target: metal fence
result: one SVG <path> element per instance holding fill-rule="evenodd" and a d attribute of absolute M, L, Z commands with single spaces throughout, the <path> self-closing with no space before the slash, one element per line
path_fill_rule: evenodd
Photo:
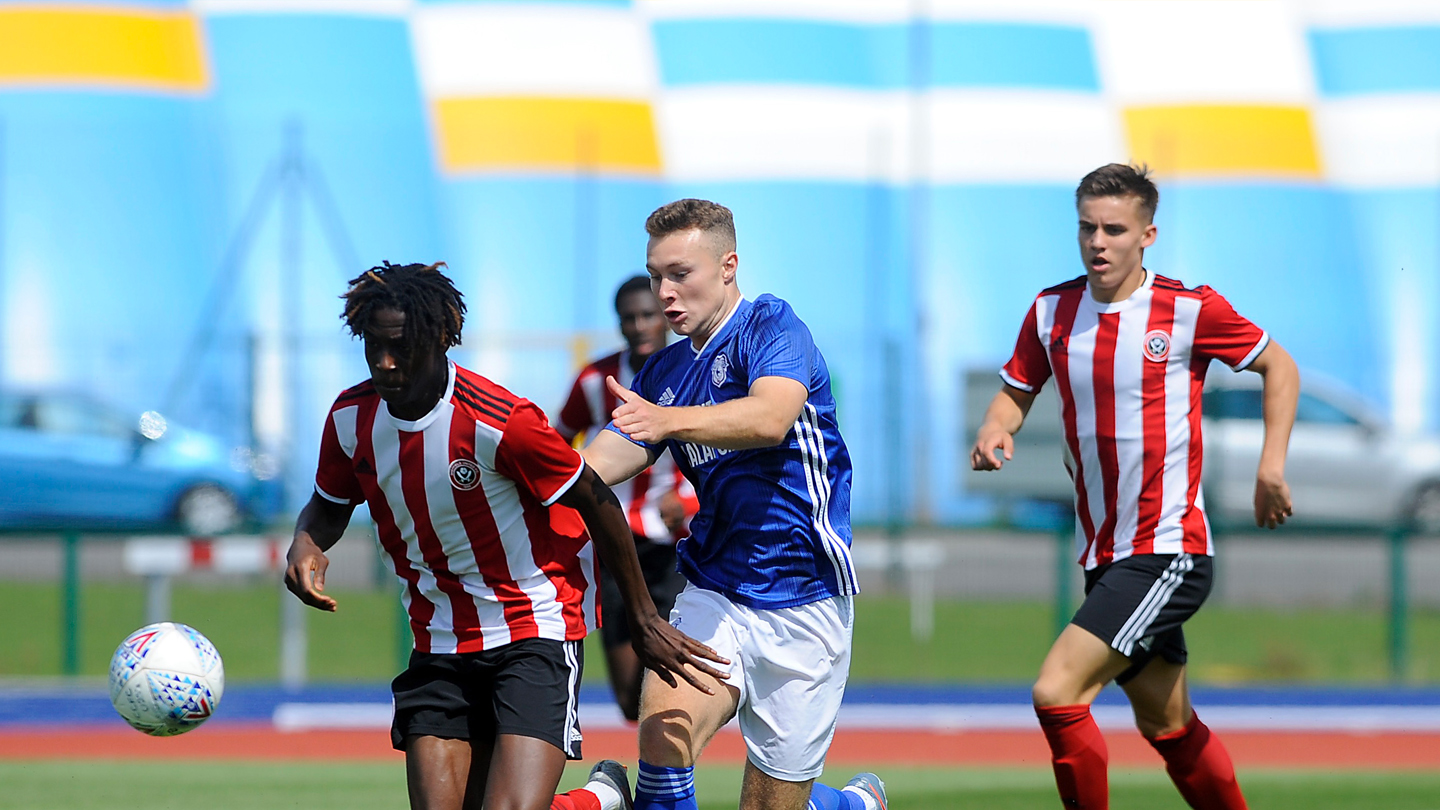
<path fill-rule="evenodd" d="M 1217 586 L 1210 603 L 1245 608 L 1329 607 L 1384 612 L 1386 665 L 1392 681 L 1404 681 L 1411 668 L 1411 614 L 1418 609 L 1440 608 L 1440 539 L 1416 536 L 1402 527 L 1341 528 L 1260 534 L 1242 527 L 1221 527 L 1217 533 Z M 192 575 L 225 576 L 225 570 L 274 578 L 281 619 L 276 677 L 289 685 L 305 682 L 306 610 L 280 584 L 281 561 L 289 537 L 275 534 L 253 541 L 269 551 L 238 550 L 243 541 L 223 540 L 196 545 L 186 538 L 71 531 L 0 535 L 0 578 L 59 581 L 61 594 L 58 672 L 71 677 L 80 673 L 81 609 L 86 581 L 100 578 L 146 582 L 147 622 L 164 618 L 170 581 Z M 860 531 L 855 541 L 856 557 L 866 592 L 904 595 L 910 602 L 910 635 L 922 644 L 934 635 L 936 605 L 948 600 L 1049 602 L 1056 634 L 1067 623 L 1080 597 L 1082 574 L 1075 563 L 1072 528 L 1064 527 L 1003 527 L 887 533 Z M 393 578 L 381 565 L 368 529 L 354 529 L 334 551 L 329 583 L 394 590 Z M 376 629 L 396 636 L 396 657 L 402 664 L 409 645 L 408 627 L 397 602 L 392 626 Z M 22 547 L 30 551 L 22 561 L 15 554 Z M 135 564 L 148 553 L 149 563 Z"/>

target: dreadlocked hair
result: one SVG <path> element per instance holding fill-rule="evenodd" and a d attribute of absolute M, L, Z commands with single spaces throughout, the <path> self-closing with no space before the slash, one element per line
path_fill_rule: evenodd
<path fill-rule="evenodd" d="M 437 342 L 447 349 L 460 344 L 466 306 L 462 296 L 451 280 L 438 268 L 447 267 L 446 263 L 394 265 L 386 261 L 351 280 L 347 290 L 341 297 L 345 303 L 342 317 L 353 336 L 362 338 L 376 311 L 383 309 L 395 309 L 405 314 L 404 332 L 407 342 L 414 346 Z"/>

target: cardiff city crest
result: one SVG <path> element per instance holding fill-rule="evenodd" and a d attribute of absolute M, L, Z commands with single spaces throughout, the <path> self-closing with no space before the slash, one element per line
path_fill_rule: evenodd
<path fill-rule="evenodd" d="M 725 354 L 721 353 L 716 356 L 712 364 L 711 371 L 711 376 L 712 384 L 717 387 L 721 386 L 725 381 L 728 373 L 729 361 Z"/>

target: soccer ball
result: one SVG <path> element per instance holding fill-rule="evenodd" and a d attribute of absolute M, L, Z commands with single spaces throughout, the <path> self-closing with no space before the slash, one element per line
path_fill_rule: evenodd
<path fill-rule="evenodd" d="M 213 644 L 195 629 L 180 623 L 164 622 L 145 626 L 129 635 L 114 652 L 109 671 L 109 690 L 112 703 L 119 714 L 133 727 L 151 736 L 174 736 L 195 728 L 211 716 L 221 700 L 224 684 L 223 662 Z"/>

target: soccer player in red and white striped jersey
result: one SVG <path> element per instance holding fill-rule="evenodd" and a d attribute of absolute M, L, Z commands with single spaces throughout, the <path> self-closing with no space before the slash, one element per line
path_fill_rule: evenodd
<path fill-rule="evenodd" d="M 699 510 L 696 492 L 668 454 L 661 454 L 654 465 L 611 487 L 628 517 L 647 586 L 659 613 L 667 617 L 686 581 L 678 570 L 675 543 L 688 534 L 688 519 Z M 581 370 L 556 421 L 555 428 L 567 441 L 583 435 L 587 442 L 610 422 L 610 415 L 622 402 L 605 386 L 606 377 L 613 377 L 627 388 L 653 352 L 665 347 L 669 329 L 647 275 L 637 275 L 620 284 L 613 302 L 626 348 L 590 363 Z M 628 626 L 614 581 L 602 565 L 600 576 L 600 599 L 603 617 L 602 636 L 608 673 L 616 701 L 628 721 L 637 722 L 643 669 L 634 653 Z"/>
<path fill-rule="evenodd" d="M 1284 478 L 1285 456 L 1298 398 L 1299 376 L 1293 360 L 1267 333 L 1239 315 L 1223 297 L 1206 286 L 1191 288 L 1145 269 L 1142 252 L 1157 238 L 1153 218 L 1159 195 L 1146 170 L 1112 163 L 1085 176 L 1076 192 L 1080 250 L 1087 274 L 1042 291 L 1028 312 L 1012 357 L 1000 374 L 1005 384 L 988 409 L 970 456 L 974 470 L 998 470 L 1014 452 L 1013 439 L 1041 386 L 1053 377 L 1061 406 L 1067 466 L 1075 485 L 1077 559 L 1085 568 L 1086 599 L 1047 655 L 1032 693 L 1036 711 L 1051 749 L 1057 785 L 1066 807 L 1108 807 L 1107 747 L 1090 713 L 1090 704 L 1111 679 L 1121 685 L 1133 706 L 1139 730 L 1166 761 L 1168 773 L 1190 806 L 1204 810 L 1245 808 L 1228 752 L 1192 710 L 1186 685 L 1187 651 L 1181 626 L 1207 597 L 1213 580 L 1213 542 L 1200 485 L 1202 465 L 1201 394 L 1211 360 L 1262 375 L 1265 434 L 1255 492 L 1256 525 L 1273 528 L 1291 514 L 1290 492 Z"/>
<path fill-rule="evenodd" d="M 579 759 L 581 736 L 576 714 L 584 638 L 595 619 L 592 538 L 623 594 L 640 660 L 669 683 L 677 676 L 703 689 L 693 670 L 718 675 L 703 659 L 724 660 L 668 624 L 656 611 L 644 583 L 624 512 L 607 486 L 551 427 L 538 406 L 447 360 L 446 349 L 459 343 L 465 307 L 461 296 L 437 265 L 383 265 L 351 281 L 343 319 L 364 345 L 371 378 L 339 395 L 324 424 L 315 493 L 301 513 L 287 559 L 286 584 L 304 603 L 332 612 L 336 601 L 323 593 L 327 551 L 341 536 L 356 505 L 368 503 L 385 560 L 404 585 L 403 600 L 416 642 L 408 668 L 394 680 L 393 745 L 406 753 L 411 806 L 449 810 L 482 805 L 555 810 L 617 810 L 630 804 L 623 770 L 617 763 L 600 763 L 584 789 L 553 796 L 567 759 Z"/>

